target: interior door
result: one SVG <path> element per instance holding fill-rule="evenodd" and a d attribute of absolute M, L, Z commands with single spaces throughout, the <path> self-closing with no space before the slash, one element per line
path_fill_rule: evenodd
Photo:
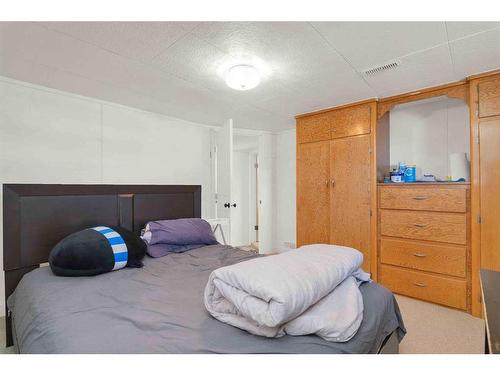
<path fill-rule="evenodd" d="M 370 186 L 370 135 L 357 136 L 337 139 L 330 141 L 330 176 L 331 180 L 330 199 L 331 210 L 330 229 L 330 243 L 354 248 L 362 252 L 364 256 L 363 269 L 368 272 L 370 271 L 370 205 L 371 201 Z"/>
<path fill-rule="evenodd" d="M 316 243 L 329 243 L 329 224 L 330 220 L 329 187 L 330 163 L 330 141 L 315 142 L 299 144 L 297 150 L 297 246 Z"/>
<path fill-rule="evenodd" d="M 488 269 L 500 271 L 500 237 L 498 234 L 500 226 L 500 197 L 499 193 L 500 179 L 500 154 L 499 150 L 500 140 L 500 116 L 479 119 L 480 151 L 480 179 L 481 239 L 481 267 Z"/>
<path fill-rule="evenodd" d="M 226 241 L 229 244 L 231 244 L 231 209 L 234 204 L 232 200 L 232 182 L 233 160 L 233 122 L 230 118 L 218 131 L 216 135 L 216 159 L 217 159 L 215 196 L 216 206 L 216 214 L 218 219 L 227 219 L 227 225 L 222 224 Z"/>

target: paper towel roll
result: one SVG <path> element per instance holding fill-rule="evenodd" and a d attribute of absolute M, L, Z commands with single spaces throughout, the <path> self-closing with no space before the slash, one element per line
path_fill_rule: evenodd
<path fill-rule="evenodd" d="M 450 173 L 453 181 L 463 178 L 467 181 L 469 181 L 469 162 L 467 158 L 467 153 L 453 153 L 449 155 Z"/>

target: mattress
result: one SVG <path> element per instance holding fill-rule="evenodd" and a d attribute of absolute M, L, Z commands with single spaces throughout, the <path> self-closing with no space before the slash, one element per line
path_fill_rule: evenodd
<path fill-rule="evenodd" d="M 72 278 L 54 276 L 48 267 L 39 268 L 25 275 L 14 293 L 8 300 L 8 306 L 12 314 L 14 335 L 19 353 L 373 353 L 378 351 L 386 338 L 393 333 L 400 341 L 406 332 L 397 303 L 392 293 L 377 283 L 364 283 L 360 288 L 364 302 L 364 315 L 362 324 L 356 335 L 349 342 L 341 343 L 329 342 L 314 335 L 271 338 L 256 336 L 212 318 L 205 309 L 203 302 L 203 293 L 210 273 L 216 268 L 253 258 L 257 255 L 227 246 L 215 245 L 191 250 L 181 254 L 172 254 L 158 259 L 146 258 L 142 269 L 127 268 L 98 276 Z"/>

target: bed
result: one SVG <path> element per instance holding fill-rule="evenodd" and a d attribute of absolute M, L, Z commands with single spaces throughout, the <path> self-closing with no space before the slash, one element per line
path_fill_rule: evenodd
<path fill-rule="evenodd" d="M 66 234 L 94 225 L 120 225 L 137 232 L 149 221 L 161 218 L 201 217 L 201 188 L 196 186 L 30 185 L 4 185 L 4 261 L 8 314 L 7 340 L 20 353 L 380 353 L 396 353 L 405 330 L 399 309 L 392 293 L 376 283 L 365 283 L 361 287 L 365 307 L 363 323 L 354 338 L 345 343 L 328 342 L 314 335 L 271 339 L 252 335 L 239 329 L 217 321 L 206 312 L 203 303 L 203 291 L 211 271 L 219 267 L 250 259 L 258 255 L 228 246 L 216 245 L 199 248 L 180 254 L 171 254 L 162 258 L 146 258 L 142 269 L 127 269 L 91 277 L 67 278 L 53 275 L 48 267 L 38 267 L 46 261 L 52 245 Z"/>

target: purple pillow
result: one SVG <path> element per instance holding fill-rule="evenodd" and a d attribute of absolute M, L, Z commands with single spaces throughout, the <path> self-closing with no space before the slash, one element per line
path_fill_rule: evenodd
<path fill-rule="evenodd" d="M 207 221 L 197 218 L 189 218 L 187 219 L 167 220 L 153 221 L 148 223 L 143 237 L 149 245 L 161 244 L 178 245 L 192 245 L 196 244 L 211 245 L 218 244 L 211 227 Z"/>
<path fill-rule="evenodd" d="M 205 244 L 180 245 L 174 245 L 158 243 L 159 244 L 147 245 L 147 254 L 153 258 L 157 258 L 165 256 L 171 253 L 182 253 L 186 251 L 194 249 L 205 246 Z"/>

